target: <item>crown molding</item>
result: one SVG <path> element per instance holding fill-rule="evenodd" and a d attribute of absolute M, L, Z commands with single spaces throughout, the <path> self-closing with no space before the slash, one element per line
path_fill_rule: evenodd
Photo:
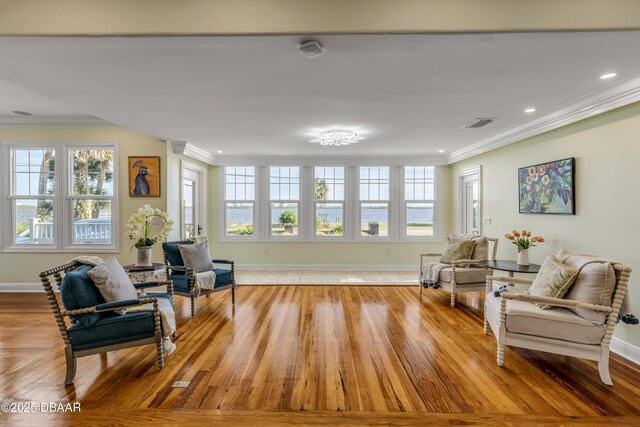
<path fill-rule="evenodd" d="M 171 143 L 172 150 L 174 154 L 179 154 L 187 156 L 193 159 L 198 160 L 214 166 L 216 157 L 207 151 L 194 146 L 186 141 L 166 141 Z"/>
<path fill-rule="evenodd" d="M 562 127 L 599 114 L 640 101 L 640 73 L 631 76 L 617 83 L 578 98 L 557 108 L 526 122 L 522 122 L 495 133 L 469 146 L 451 153 L 447 158 L 448 165 L 525 139 L 542 133 Z"/>
<path fill-rule="evenodd" d="M 345 156 L 341 157 L 321 156 L 219 156 L 215 157 L 215 165 L 236 166 L 248 165 L 259 166 L 309 166 L 322 165 L 331 166 L 335 165 L 362 166 L 380 165 L 382 163 L 389 166 L 408 166 L 431 165 L 437 166 L 446 164 L 446 156 L 442 155 L 422 156 Z"/>
<path fill-rule="evenodd" d="M 0 127 L 82 127 L 89 127 L 120 128 L 120 126 L 99 118 L 91 116 L 53 116 L 49 117 L 31 116 L 0 116 Z"/>

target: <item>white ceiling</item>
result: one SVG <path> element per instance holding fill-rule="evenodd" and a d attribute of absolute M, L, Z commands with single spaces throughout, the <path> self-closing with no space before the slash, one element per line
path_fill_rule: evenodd
<path fill-rule="evenodd" d="M 310 37 L 295 36 L 87 38 L 71 37 L 0 38 L 0 107 L 0 116 L 17 109 L 46 114 L 80 114 L 93 116 L 164 139 L 186 141 L 215 155 L 218 149 L 231 156 L 346 156 L 435 155 L 441 148 L 450 154 L 559 108 L 640 73 L 640 32 L 379 35 L 327 35 L 315 37 L 327 48 L 324 56 L 308 59 L 298 53 L 297 43 Z M 336 127 L 354 129 L 368 138 L 350 147 L 321 147 L 307 142 L 315 132 Z M 498 120 L 482 129 L 463 129 L 464 124 L 477 117 L 492 117 Z M 612 70 L 619 73 L 615 79 L 603 81 L 598 76 Z M 522 111 L 532 105 L 538 109 L 533 115 Z M 22 91 L 6 82 L 27 89 Z"/>

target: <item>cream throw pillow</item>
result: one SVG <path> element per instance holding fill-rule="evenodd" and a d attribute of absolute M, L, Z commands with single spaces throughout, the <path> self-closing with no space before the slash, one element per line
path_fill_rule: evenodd
<path fill-rule="evenodd" d="M 133 299 L 137 299 L 138 295 L 135 288 L 126 272 L 116 259 L 112 257 L 99 264 L 94 267 L 87 273 L 96 286 L 106 302 L 115 302 Z M 122 315 L 127 313 L 127 309 L 115 310 L 115 312 Z"/>
<path fill-rule="evenodd" d="M 553 255 L 548 255 L 544 261 L 532 285 L 529 287 L 528 294 L 538 296 L 542 296 L 556 298 L 562 298 L 567 293 L 577 277 L 578 271 L 577 269 L 566 265 L 561 262 Z M 536 304 L 540 309 L 548 309 L 554 307 L 550 305 Z"/>
<path fill-rule="evenodd" d="M 483 235 L 463 234 L 453 234 L 448 236 L 448 242 L 451 243 L 455 241 L 466 240 L 471 240 L 475 241 L 475 245 L 470 259 L 477 260 L 481 260 L 486 261 L 488 258 L 488 242 L 487 237 Z"/>
<path fill-rule="evenodd" d="M 443 254 L 440 260 L 441 263 L 447 264 L 451 264 L 455 260 L 465 260 L 470 259 L 476 242 L 473 240 L 457 240 L 450 243 L 445 246 Z M 468 267 L 468 265 L 463 267 Z"/>
<path fill-rule="evenodd" d="M 208 242 L 205 241 L 201 243 L 182 245 L 178 245 L 185 266 L 193 268 L 195 273 L 199 273 L 212 270 L 214 266 L 209 253 Z"/>

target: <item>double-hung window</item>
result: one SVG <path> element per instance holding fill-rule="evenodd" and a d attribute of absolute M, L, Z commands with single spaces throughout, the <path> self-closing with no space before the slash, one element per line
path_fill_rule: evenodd
<path fill-rule="evenodd" d="M 345 187 L 345 168 L 342 166 L 316 166 L 314 169 L 314 192 L 315 214 L 315 236 L 330 237 L 339 237 L 344 235 L 343 223 L 344 215 Z"/>
<path fill-rule="evenodd" d="M 117 215 L 112 215 L 117 205 L 117 150 L 115 145 L 100 144 L 96 145 L 82 144 L 69 145 L 57 142 L 38 145 L 31 143 L 18 143 L 6 146 L 8 168 L 0 169 L 3 180 L 7 179 L 10 183 L 6 188 L 9 196 L 0 205 L 10 221 L 3 221 L 3 230 L 8 234 L 3 248 L 10 251 L 27 250 L 81 252 L 109 252 L 118 250 Z"/>
<path fill-rule="evenodd" d="M 13 148 L 11 152 L 11 171 L 12 175 L 10 197 L 11 201 L 13 238 L 12 245 L 24 247 L 32 245 L 55 248 L 57 243 L 57 224 L 58 210 L 56 190 L 56 150 L 52 148 Z"/>
<path fill-rule="evenodd" d="M 254 236 L 254 222 L 256 191 L 256 178 L 255 167 L 251 166 L 226 166 L 225 171 L 225 234 L 228 236 Z"/>
<path fill-rule="evenodd" d="M 270 213 L 270 230 L 271 236 L 298 236 L 300 189 L 300 168 L 296 166 L 270 166 L 269 171 Z"/>
<path fill-rule="evenodd" d="M 407 166 L 404 168 L 405 220 L 405 236 L 434 236 L 435 193 L 435 167 L 431 166 Z"/>
<path fill-rule="evenodd" d="M 389 207 L 390 193 L 389 195 L 390 169 L 388 166 L 361 166 L 359 169 L 359 188 L 360 210 L 360 236 L 389 236 Z"/>
<path fill-rule="evenodd" d="M 114 149 L 96 148 L 87 149 L 83 147 L 69 149 L 69 162 L 72 166 L 72 173 L 69 192 L 71 228 L 71 245 L 107 245 L 112 243 L 114 195 Z"/>

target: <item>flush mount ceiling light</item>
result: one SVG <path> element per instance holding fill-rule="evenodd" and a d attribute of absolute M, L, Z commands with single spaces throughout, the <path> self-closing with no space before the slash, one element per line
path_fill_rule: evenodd
<path fill-rule="evenodd" d="M 530 107 L 532 108 L 528 108 L 523 111 L 526 113 L 532 113 L 536 111 L 536 108 Z"/>
<path fill-rule="evenodd" d="M 609 79 L 614 77 L 618 75 L 617 74 L 616 72 L 609 72 L 611 73 L 607 73 L 600 76 L 600 79 Z"/>
<path fill-rule="evenodd" d="M 319 143 L 320 145 L 327 146 L 331 145 L 338 146 L 350 145 L 351 144 L 356 143 L 366 138 L 367 137 L 361 136 L 354 132 L 349 130 L 336 129 L 323 132 L 313 139 L 308 142 L 313 143 Z"/>

